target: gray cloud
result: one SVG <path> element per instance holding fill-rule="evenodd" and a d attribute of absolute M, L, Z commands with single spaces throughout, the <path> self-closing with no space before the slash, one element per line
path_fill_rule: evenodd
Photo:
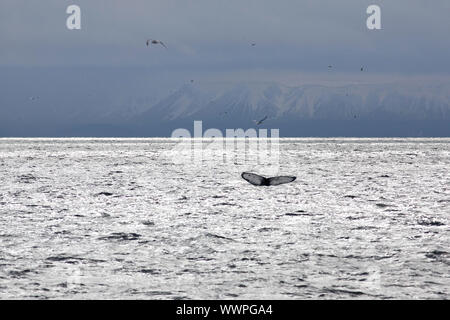
<path fill-rule="evenodd" d="M 309 72 L 322 71 L 324 64 L 336 64 L 337 71 L 350 72 L 360 64 L 370 64 L 373 72 L 432 73 L 449 73 L 450 43 L 448 39 L 450 3 L 446 0 L 436 0 L 431 3 L 422 0 L 374 1 L 349 0 L 343 1 L 325 0 L 319 1 L 275 0 L 197 0 L 193 1 L 159 0 L 150 1 L 88 0 L 69 1 L 51 0 L 35 2 L 20 0 L 3 0 L 0 5 L 0 60 L 2 65 L 99 65 L 122 66 L 131 65 L 173 69 L 240 70 L 256 68 L 273 69 L 292 69 Z M 367 5 L 375 3 L 382 7 L 382 31 L 368 31 L 365 25 Z M 82 8 L 82 30 L 70 31 L 65 28 L 66 6 L 76 3 Z M 148 37 L 163 39 L 170 49 L 159 48 L 149 49 L 144 44 Z M 255 41 L 256 47 L 249 46 Z"/>

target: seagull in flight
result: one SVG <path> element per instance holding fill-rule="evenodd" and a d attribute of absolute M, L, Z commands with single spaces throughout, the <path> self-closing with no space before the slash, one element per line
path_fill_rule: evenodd
<path fill-rule="evenodd" d="M 255 125 L 260 125 L 261 124 L 268 118 L 267 115 L 262 119 L 260 120 L 255 120 L 253 121 L 257 124 Z"/>
<path fill-rule="evenodd" d="M 164 48 L 168 49 L 167 48 L 163 42 L 159 40 L 149 39 L 146 41 L 146 45 L 149 46 L 151 44 L 161 44 Z"/>

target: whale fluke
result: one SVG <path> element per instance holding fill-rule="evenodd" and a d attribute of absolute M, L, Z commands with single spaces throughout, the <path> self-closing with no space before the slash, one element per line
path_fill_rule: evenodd
<path fill-rule="evenodd" d="M 295 180 L 297 178 L 294 176 L 280 176 L 268 178 L 252 173 L 244 172 L 241 175 L 242 178 L 247 181 L 253 185 L 258 186 L 270 186 L 279 185 L 287 183 L 289 183 Z"/>

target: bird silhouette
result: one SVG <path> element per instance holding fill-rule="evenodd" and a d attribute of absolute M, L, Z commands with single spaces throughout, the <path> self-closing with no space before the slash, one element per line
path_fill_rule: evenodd
<path fill-rule="evenodd" d="M 159 40 L 149 39 L 146 41 L 146 45 L 149 46 L 151 44 L 161 44 L 164 48 L 168 49 L 167 48 L 163 42 Z"/>
<path fill-rule="evenodd" d="M 260 120 L 255 120 L 253 121 L 257 124 L 255 125 L 260 125 L 261 124 L 268 118 L 267 115 L 262 119 Z"/>

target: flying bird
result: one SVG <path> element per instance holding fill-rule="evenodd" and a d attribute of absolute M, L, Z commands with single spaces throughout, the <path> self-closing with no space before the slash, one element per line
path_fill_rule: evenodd
<path fill-rule="evenodd" d="M 360 70 L 361 72 L 364 71 L 364 67 L 361 67 Z"/>
<path fill-rule="evenodd" d="M 279 185 L 287 183 L 289 183 L 295 180 L 297 178 L 294 176 L 281 176 L 266 178 L 262 176 L 253 173 L 243 172 L 241 175 L 242 178 L 251 184 L 257 186 L 272 186 Z"/>
<path fill-rule="evenodd" d="M 159 40 L 149 39 L 146 41 L 146 45 L 149 46 L 151 44 L 161 44 L 164 48 L 168 49 L 167 48 L 163 42 Z"/>
<path fill-rule="evenodd" d="M 253 121 L 257 124 L 255 125 L 260 125 L 261 124 L 268 118 L 267 115 L 262 119 L 260 120 L 255 120 Z"/>
<path fill-rule="evenodd" d="M 256 44 L 257 43 L 252 43 L 251 46 L 255 46 Z"/>

